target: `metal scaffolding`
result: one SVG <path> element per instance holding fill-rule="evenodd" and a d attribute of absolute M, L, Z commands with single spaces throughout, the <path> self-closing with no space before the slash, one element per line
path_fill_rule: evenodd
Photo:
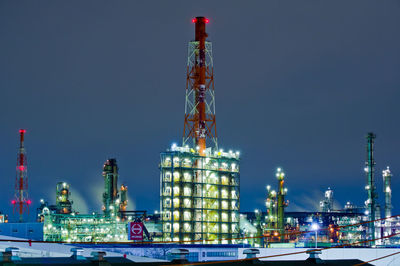
<path fill-rule="evenodd" d="M 106 217 L 101 214 L 77 214 L 74 213 L 70 214 L 53 214 L 44 216 L 44 241 L 84 242 L 98 242 L 121 241 L 128 241 L 127 222 L 123 222 L 111 217 Z"/>
<path fill-rule="evenodd" d="M 192 148 L 173 145 L 171 149 L 166 152 L 161 153 L 160 175 L 161 191 L 160 190 L 163 240 L 183 241 L 200 240 L 199 243 L 220 243 L 225 244 L 236 243 L 236 240 L 226 240 L 222 241 L 219 239 L 231 239 L 239 236 L 239 175 L 239 153 L 216 151 L 212 153 L 210 148 L 206 149 L 204 157 Z"/>

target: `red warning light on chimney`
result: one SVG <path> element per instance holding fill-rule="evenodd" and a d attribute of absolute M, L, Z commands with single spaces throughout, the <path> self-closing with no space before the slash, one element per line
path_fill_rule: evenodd
<path fill-rule="evenodd" d="M 209 23 L 209 19 L 207 18 L 203 18 L 205 23 L 207 23 L 205 24 Z M 196 23 L 197 22 L 197 18 L 193 18 L 192 21 L 192 23 Z"/>

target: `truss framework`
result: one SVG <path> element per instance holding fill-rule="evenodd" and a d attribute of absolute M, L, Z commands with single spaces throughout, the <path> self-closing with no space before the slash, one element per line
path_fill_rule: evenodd
<path fill-rule="evenodd" d="M 196 145 L 196 141 L 197 137 L 209 139 L 216 149 L 218 149 L 216 125 L 215 112 L 215 94 L 214 85 L 213 68 L 212 43 L 207 41 L 205 43 L 205 68 L 206 72 L 205 79 L 206 80 L 205 87 L 205 98 L 204 100 L 206 109 L 205 112 L 205 118 L 204 125 L 198 125 L 203 122 L 201 120 L 200 122 L 197 105 L 199 104 L 199 92 L 202 88 L 198 83 L 197 85 L 198 75 L 196 70 L 199 66 L 199 41 L 190 41 L 188 49 L 188 54 L 186 86 L 185 111 L 183 138 L 183 146 L 188 145 L 191 138 L 193 141 L 193 145 Z"/>

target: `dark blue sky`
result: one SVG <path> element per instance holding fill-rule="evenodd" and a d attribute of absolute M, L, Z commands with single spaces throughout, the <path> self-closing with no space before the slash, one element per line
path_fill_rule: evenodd
<path fill-rule="evenodd" d="M 364 186 L 365 134 L 370 131 L 376 132 L 376 166 L 378 191 L 382 191 L 381 170 L 390 164 L 393 174 L 393 190 L 394 212 L 398 214 L 400 195 L 400 165 L 398 153 L 400 146 L 399 104 L 400 94 L 400 5 L 398 1 L 127 1 L 0 1 L 0 188 L 0 211 L 11 212 L 10 201 L 13 195 L 19 128 L 27 128 L 26 143 L 29 171 L 29 190 L 35 210 L 40 197 L 54 203 L 56 182 L 66 181 L 71 184 L 72 197 L 80 211 L 99 211 L 103 184 L 102 165 L 107 158 L 116 157 L 120 168 L 120 180 L 128 185 L 131 204 L 151 212 L 159 207 L 159 153 L 175 142 L 180 142 L 183 126 L 187 44 L 195 35 L 191 17 L 202 15 L 210 18 L 207 31 L 213 44 L 216 99 L 217 128 L 221 148 L 241 150 L 241 211 L 264 207 L 265 184 L 276 184 L 274 172 L 279 165 L 286 172 L 291 210 L 315 210 L 327 186 L 333 187 L 336 199 L 341 206 L 348 200 L 362 206 L 366 197 Z"/>

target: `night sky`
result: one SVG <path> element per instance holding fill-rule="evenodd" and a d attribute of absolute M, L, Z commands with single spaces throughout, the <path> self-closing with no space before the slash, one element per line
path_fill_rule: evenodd
<path fill-rule="evenodd" d="M 241 211 L 263 210 L 267 183 L 276 186 L 275 169 L 279 166 L 285 170 L 291 211 L 316 210 L 325 190 L 329 186 L 333 189 L 337 207 L 343 207 L 347 200 L 362 206 L 366 199 L 364 167 L 367 131 L 376 133 L 376 177 L 380 203 L 383 199 L 381 171 L 389 165 L 392 171 L 394 215 L 400 212 L 400 164 L 398 152 L 400 147 L 400 51 L 400 1 L 101 1 L 0 1 L 0 211 L 11 213 L 19 128 L 27 128 L 26 147 L 28 157 L 29 191 L 33 204 L 30 210 L 34 213 L 41 197 L 54 204 L 56 182 L 69 181 L 75 208 L 81 212 L 100 211 L 103 185 L 102 166 L 106 159 L 116 157 L 120 170 L 120 181 L 128 185 L 129 207 L 152 212 L 159 208 L 159 154 L 175 142 L 180 143 L 183 129 L 187 52 L 187 43 L 194 38 L 194 26 L 190 20 L 196 16 L 206 16 L 211 20 L 206 29 L 213 43 L 217 126 L 220 148 L 241 151 Z"/>

